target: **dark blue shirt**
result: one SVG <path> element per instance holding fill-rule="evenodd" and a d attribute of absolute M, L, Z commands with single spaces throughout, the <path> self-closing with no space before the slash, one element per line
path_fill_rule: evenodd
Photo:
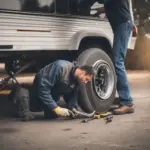
<path fill-rule="evenodd" d="M 105 12 L 110 23 L 113 29 L 117 26 L 123 22 L 130 21 L 132 20 L 130 9 L 129 0 L 98 0 L 100 4 L 101 3 L 104 3 Z"/>
<path fill-rule="evenodd" d="M 46 105 L 47 105 L 50 110 L 52 110 L 56 108 L 57 106 L 57 98 L 61 95 L 72 95 L 70 98 L 70 101 L 75 98 L 77 98 L 73 96 L 74 94 L 75 95 L 77 87 L 77 81 L 75 77 L 74 76 L 74 72 L 77 66 L 77 64 L 76 63 L 72 63 L 68 61 L 64 60 L 58 60 L 54 62 L 49 64 L 40 70 L 36 75 L 34 80 L 34 84 L 36 88 L 36 90 L 37 98 Z"/>

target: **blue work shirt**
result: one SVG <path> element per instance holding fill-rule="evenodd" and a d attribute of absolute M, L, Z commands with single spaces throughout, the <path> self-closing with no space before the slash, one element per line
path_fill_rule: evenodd
<path fill-rule="evenodd" d="M 57 103 L 57 99 L 54 99 L 57 97 L 62 95 L 66 95 L 68 94 L 73 96 L 69 98 L 72 99 L 77 98 L 75 97 L 74 96 L 77 88 L 78 83 L 74 75 L 74 72 L 76 68 L 76 63 L 72 63 L 68 61 L 64 60 L 58 60 L 54 62 L 50 64 L 49 64 L 39 71 L 36 75 L 34 81 L 34 85 L 36 88 L 36 90 L 37 98 L 45 105 L 51 110 L 53 110 L 57 107 L 58 107 Z"/>

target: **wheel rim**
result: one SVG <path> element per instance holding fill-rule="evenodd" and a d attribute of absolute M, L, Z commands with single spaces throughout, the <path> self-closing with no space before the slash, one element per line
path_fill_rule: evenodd
<path fill-rule="evenodd" d="M 98 62 L 97 60 L 93 66 L 96 70 L 96 76 L 94 77 L 93 84 L 94 90 L 96 94 L 100 99 L 98 100 L 103 101 L 109 98 L 111 95 L 113 91 L 114 87 L 114 75 L 113 71 L 107 62 L 106 62 L 102 60 L 98 60 Z"/>

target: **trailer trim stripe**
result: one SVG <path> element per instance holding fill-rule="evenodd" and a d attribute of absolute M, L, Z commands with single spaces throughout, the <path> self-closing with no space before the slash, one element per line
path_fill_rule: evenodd
<path fill-rule="evenodd" d="M 36 30 L 24 29 L 17 29 L 18 32 L 52 32 L 49 30 Z"/>
<path fill-rule="evenodd" d="M 0 49 L 13 49 L 13 45 L 0 45 Z"/>

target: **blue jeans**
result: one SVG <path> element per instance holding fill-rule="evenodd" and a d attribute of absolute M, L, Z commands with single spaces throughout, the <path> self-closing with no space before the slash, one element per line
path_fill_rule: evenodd
<path fill-rule="evenodd" d="M 114 34 L 113 52 L 113 62 L 114 64 L 117 77 L 117 89 L 120 100 L 120 104 L 123 105 L 133 105 L 133 101 L 130 92 L 129 84 L 128 82 L 127 75 L 125 67 L 125 59 L 127 51 L 129 38 L 131 34 L 132 28 L 132 24 L 128 22 L 124 22 L 119 25 L 113 30 Z"/>

